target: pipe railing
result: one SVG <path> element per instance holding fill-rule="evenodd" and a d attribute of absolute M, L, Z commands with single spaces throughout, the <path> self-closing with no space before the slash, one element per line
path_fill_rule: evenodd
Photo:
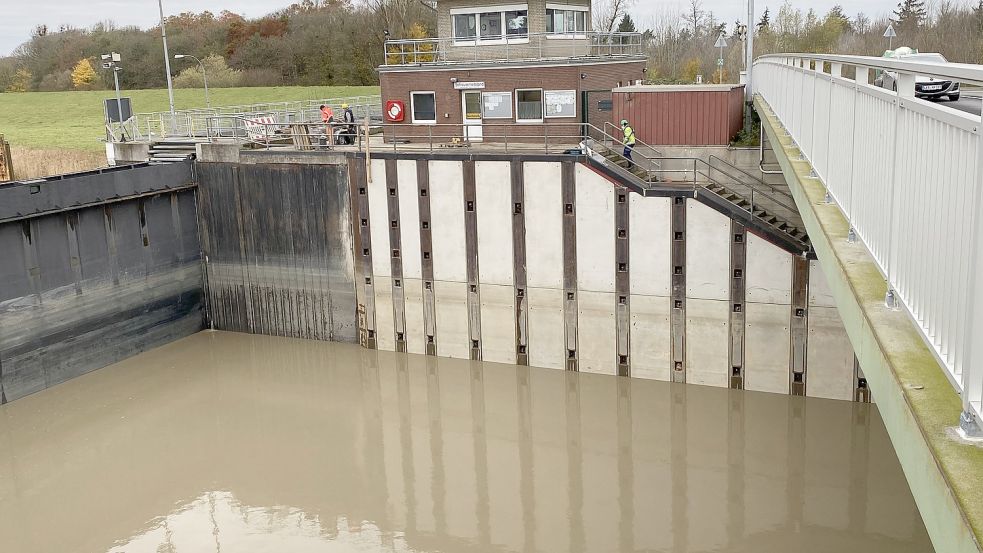
<path fill-rule="evenodd" d="M 405 39 L 386 41 L 384 46 L 385 66 L 452 64 L 584 58 L 631 57 L 645 55 L 642 33 L 597 32 L 592 31 L 572 34 L 527 33 L 488 37 Z"/>
<path fill-rule="evenodd" d="M 870 57 L 784 54 L 758 58 L 753 67 L 757 93 L 783 126 L 826 189 L 830 201 L 835 202 L 849 222 L 851 234 L 863 242 L 888 282 L 887 305 L 906 309 L 962 397 L 963 409 L 960 425 L 967 434 L 980 435 L 981 401 L 983 397 L 983 216 L 983 143 L 980 117 L 915 97 L 918 78 L 933 77 L 968 84 L 983 84 L 983 67 L 977 65 L 930 63 Z M 874 72 L 891 72 L 898 90 L 874 87 Z"/>
<path fill-rule="evenodd" d="M 210 138 L 212 130 L 218 127 L 217 121 L 221 118 L 231 121 L 238 117 L 274 117 L 282 124 L 318 119 L 320 105 L 329 105 L 340 115 L 340 104 L 347 103 L 352 107 L 356 117 L 360 120 L 366 116 L 381 118 L 382 111 L 381 97 L 373 95 L 356 96 L 283 102 L 268 102 L 244 105 L 220 106 L 212 108 L 200 108 L 176 111 L 173 115 L 169 112 L 145 113 L 136 114 L 129 120 L 125 124 L 128 135 L 135 140 L 148 140 L 168 138 Z"/>

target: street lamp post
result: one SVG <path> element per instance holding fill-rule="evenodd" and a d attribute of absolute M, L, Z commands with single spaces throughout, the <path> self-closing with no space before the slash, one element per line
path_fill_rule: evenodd
<path fill-rule="evenodd" d="M 209 94 L 207 79 L 207 74 L 205 66 L 201 60 L 195 56 L 191 55 L 177 54 L 173 57 L 176 59 L 190 58 L 195 60 L 199 65 L 202 71 L 205 97 L 206 101 L 206 106 L 209 110 L 211 108 Z"/>
<path fill-rule="evenodd" d="M 165 64 L 166 78 L 168 90 L 170 112 L 171 114 L 171 124 L 172 130 L 175 123 L 174 119 L 175 113 L 175 106 L 172 79 L 171 74 L 170 62 L 166 37 L 165 22 L 162 4 L 162 0 L 158 0 L 160 17 L 160 24 L 162 35 L 163 47 Z"/>

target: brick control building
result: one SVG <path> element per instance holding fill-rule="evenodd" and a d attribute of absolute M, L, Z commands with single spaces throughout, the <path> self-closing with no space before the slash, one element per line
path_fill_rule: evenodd
<path fill-rule="evenodd" d="M 531 0 L 519 3 L 496 0 L 437 0 L 439 36 L 434 39 L 389 41 L 386 45 L 386 64 L 379 68 L 382 100 L 386 108 L 386 139 L 415 140 L 432 138 L 436 142 L 450 142 L 454 137 L 475 141 L 500 141 L 524 137 L 527 141 L 557 136 L 577 136 L 588 112 L 598 108 L 588 101 L 588 92 L 607 91 L 643 80 L 646 67 L 641 35 L 634 33 L 598 33 L 590 29 L 590 0 Z"/>

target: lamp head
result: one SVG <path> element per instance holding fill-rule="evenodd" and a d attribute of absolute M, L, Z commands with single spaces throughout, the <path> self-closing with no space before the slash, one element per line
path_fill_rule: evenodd
<path fill-rule="evenodd" d="M 175 56 L 174 54 L 174 59 L 182 59 L 186 57 L 186 55 L 180 54 L 176 54 Z"/>

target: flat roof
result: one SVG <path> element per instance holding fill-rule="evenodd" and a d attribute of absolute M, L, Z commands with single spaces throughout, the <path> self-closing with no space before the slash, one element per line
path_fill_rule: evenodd
<path fill-rule="evenodd" d="M 664 92 L 716 92 L 729 91 L 738 88 L 742 88 L 746 85 L 740 84 L 693 84 L 691 85 L 637 85 L 621 87 L 613 89 L 614 92 L 653 93 Z"/>

